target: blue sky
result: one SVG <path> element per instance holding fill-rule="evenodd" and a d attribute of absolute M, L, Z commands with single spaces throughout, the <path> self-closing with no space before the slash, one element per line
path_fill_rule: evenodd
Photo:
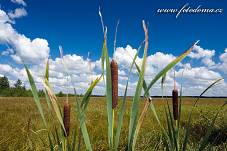
<path fill-rule="evenodd" d="M 39 46 L 47 51 L 47 53 L 42 53 L 42 58 L 37 60 L 42 60 L 48 52 L 55 62 L 59 55 L 58 45 L 62 45 L 64 49 L 64 54 L 79 55 L 85 62 L 87 54 L 90 50 L 92 62 L 96 63 L 101 54 L 102 40 L 102 28 L 98 11 L 100 5 L 104 23 L 108 28 L 108 48 L 112 57 L 113 51 L 113 45 L 115 29 L 118 18 L 120 22 L 118 30 L 117 47 L 127 48 L 127 44 L 132 48 L 137 48 L 144 37 L 141 21 L 144 19 L 148 24 L 150 45 L 148 55 L 155 55 L 159 51 L 166 55 L 178 56 L 194 42 L 200 40 L 199 46 L 197 49 L 198 55 L 189 57 L 188 61 L 193 68 L 205 68 L 210 71 L 220 74 L 221 77 L 226 77 L 225 69 L 225 52 L 227 41 L 226 34 L 227 36 L 227 16 L 226 12 L 227 8 L 227 1 L 206 0 L 190 1 L 191 0 L 171 1 L 158 0 L 154 1 L 142 0 L 129 1 L 113 0 L 109 1 L 99 0 L 101 1 L 94 0 L 90 1 L 82 0 L 78 1 L 46 0 L 33 1 L 19 0 L 0 0 L 0 8 L 9 18 L 13 23 L 9 23 L 16 32 L 16 35 L 24 35 L 32 41 L 37 38 L 41 38 L 47 42 L 47 45 L 42 41 L 37 42 Z M 166 8 L 180 9 L 187 3 L 191 8 L 195 8 L 201 5 L 201 8 L 223 9 L 222 13 L 202 14 L 201 13 L 191 14 L 185 13 L 176 18 L 176 13 L 171 14 L 157 13 L 157 9 Z M 0 57 L 0 64 L 7 64 L 15 68 L 22 68 L 17 59 L 11 55 L 15 54 L 18 57 L 22 48 L 17 48 L 17 42 L 8 43 L 9 49 L 10 47 L 14 53 L 6 55 Z M 3 52 L 6 48 L 6 37 L 0 35 L 0 50 Z M 15 13 L 17 8 L 22 9 L 24 14 L 15 17 Z M 214 61 L 209 66 L 204 64 L 205 61 Z M 94 73 L 98 67 L 94 64 Z M 32 48 L 36 49 L 36 44 L 33 45 Z M 2 70 L 1 75 L 6 74 Z M 211 53 L 214 49 L 216 54 Z"/>
<path fill-rule="evenodd" d="M 17 30 L 31 38 L 41 37 L 48 40 L 51 51 L 51 55 L 55 58 L 58 54 L 58 45 L 60 44 L 64 46 L 66 53 L 78 53 L 86 57 L 88 51 L 94 52 L 92 56 L 97 59 L 100 55 L 101 51 L 102 35 L 102 30 L 98 13 L 98 7 L 101 6 L 104 22 L 108 27 L 109 47 L 110 51 L 113 51 L 113 41 L 115 28 L 118 18 L 120 21 L 118 36 L 118 45 L 125 46 L 129 43 L 136 48 L 143 39 L 143 31 L 141 27 L 141 20 L 144 19 L 149 23 L 150 38 L 151 46 L 149 52 L 158 51 L 170 52 L 178 56 L 188 45 L 199 39 L 201 44 L 211 49 L 216 49 L 218 52 L 223 51 L 226 45 L 227 41 L 226 37 L 227 33 L 226 24 L 227 26 L 227 15 L 225 11 L 221 14 L 203 15 L 205 14 L 184 14 L 177 19 L 175 18 L 175 14 L 157 14 L 156 11 L 159 8 L 179 8 L 188 3 L 193 7 L 200 5 L 206 8 L 221 8 L 225 9 L 227 5 L 225 1 L 208 0 L 192 1 L 159 1 L 138 0 L 132 1 L 124 1 L 120 0 L 112 1 L 99 1 L 95 0 L 91 1 L 82 0 L 78 1 L 67 1 L 57 0 L 53 1 L 40 0 L 38 1 L 27 1 L 27 6 L 26 8 L 28 15 L 22 19 L 18 19 L 15 25 Z M 1 8 L 8 10 L 18 7 L 9 0 L 1 0 Z"/>

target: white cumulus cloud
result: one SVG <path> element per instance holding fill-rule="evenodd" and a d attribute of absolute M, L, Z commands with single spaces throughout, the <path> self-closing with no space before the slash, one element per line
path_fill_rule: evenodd
<path fill-rule="evenodd" d="M 14 11 L 10 11 L 8 14 L 8 16 L 12 19 L 19 18 L 25 16 L 27 16 L 27 11 L 23 8 L 16 8 Z"/>
<path fill-rule="evenodd" d="M 21 5 L 26 6 L 26 4 L 24 0 L 11 0 L 11 2 Z"/>
<path fill-rule="evenodd" d="M 215 65 L 215 63 L 212 59 L 212 58 L 215 54 L 215 50 L 211 50 L 205 49 L 197 45 L 194 46 L 194 51 L 193 51 L 188 55 L 190 58 L 197 59 L 202 59 L 202 63 L 207 66 L 209 67 Z"/>
<path fill-rule="evenodd" d="M 48 57 L 50 49 L 48 45 L 48 44 L 47 40 L 40 38 L 36 38 L 32 40 L 24 35 L 17 32 L 12 26 L 10 22 L 12 22 L 11 21 L 6 13 L 2 10 L 0 10 L 0 43 L 9 45 L 14 51 L 14 52 L 11 56 L 16 62 L 20 63 L 23 61 L 22 60 L 26 63 L 37 64 L 43 61 Z"/>
<path fill-rule="evenodd" d="M 225 53 L 223 53 L 219 56 L 220 62 L 220 63 L 216 65 L 217 70 L 218 69 L 225 74 L 227 74 L 227 47 L 224 52 Z"/>

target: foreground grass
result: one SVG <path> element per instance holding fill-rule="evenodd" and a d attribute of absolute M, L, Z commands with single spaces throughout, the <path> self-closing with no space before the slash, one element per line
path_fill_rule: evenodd
<path fill-rule="evenodd" d="M 32 98 L 0 98 L 0 150 L 48 150 L 48 142 L 46 132 L 42 129 L 43 127 L 40 115 Z M 108 150 L 107 137 L 107 131 L 106 102 L 104 98 L 91 98 L 86 115 L 86 121 L 92 144 L 94 150 Z M 190 145 L 194 151 L 196 145 L 205 134 L 206 132 L 206 128 L 211 119 L 214 115 L 214 113 L 224 101 L 224 99 L 207 99 L 202 99 L 193 113 L 192 124 L 192 130 L 190 136 Z M 152 113 L 148 112 L 141 129 L 136 147 L 137 150 L 163 150 L 162 133 Z M 210 142 L 214 142 L 215 150 L 227 150 L 227 122 L 226 107 L 218 117 L 214 130 L 210 138 Z M 127 139 L 129 119 L 130 112 L 129 108 L 131 104 L 130 98 L 128 98 L 126 114 L 125 115 L 123 129 L 120 142 L 120 149 L 123 150 L 127 143 Z M 182 119 L 181 125 L 184 126 L 193 102 L 193 98 L 183 98 Z M 75 103 L 72 97 L 70 98 L 71 110 L 72 110 L 71 123 L 71 137 L 74 129 L 78 129 L 78 123 L 75 110 Z M 154 99 L 154 103 L 162 123 L 165 124 L 164 107 L 163 109 L 164 101 L 161 99 Z M 54 121 L 50 114 L 45 116 L 49 117 L 47 122 L 52 122 L 53 127 L 50 128 L 54 130 L 57 121 Z M 45 110 L 48 110 L 44 99 L 42 102 Z M 62 106 L 64 98 L 59 98 L 59 102 Z M 141 101 L 140 104 L 140 110 L 145 102 Z M 79 135 L 78 131 L 76 131 L 76 135 Z M 83 148 L 83 140 L 81 143 Z"/>

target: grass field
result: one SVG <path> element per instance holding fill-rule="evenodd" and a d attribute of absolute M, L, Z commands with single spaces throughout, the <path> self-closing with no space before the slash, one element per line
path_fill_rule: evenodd
<path fill-rule="evenodd" d="M 46 134 L 44 130 L 42 130 L 43 127 L 40 115 L 32 98 L 0 98 L 0 150 L 48 150 L 48 142 Z M 107 137 L 107 119 L 105 98 L 91 98 L 86 115 L 86 121 L 92 144 L 94 150 L 108 150 Z M 205 134 L 207 126 L 214 115 L 214 113 L 226 99 L 207 99 L 201 99 L 193 114 L 192 130 L 190 134 L 190 147 L 193 151 L 201 139 Z M 139 135 L 139 139 L 136 145 L 136 150 L 163 150 L 162 133 L 151 111 L 149 111 L 146 116 Z M 227 122 L 226 107 L 218 117 L 213 131 L 211 137 L 209 138 L 211 142 L 215 142 L 215 150 L 227 150 Z M 128 98 L 126 114 L 124 119 L 123 132 L 121 136 L 120 148 L 122 151 L 127 143 L 127 133 L 129 121 L 129 113 L 130 115 L 129 107 L 131 103 Z M 193 98 L 183 98 L 182 118 L 181 125 L 183 129 L 193 102 Z M 78 122 L 76 116 L 74 99 L 70 97 L 71 111 L 72 109 L 71 124 L 71 137 L 73 129 L 78 129 Z M 165 124 L 165 118 L 163 106 L 164 106 L 164 100 L 160 99 L 153 99 L 158 113 L 161 118 L 163 124 Z M 53 127 L 57 121 L 54 121 L 51 115 L 46 115 L 48 117 L 48 122 L 53 122 Z M 59 102 L 62 106 L 64 98 L 59 98 Z M 46 102 L 42 100 L 45 110 L 47 110 Z M 140 102 L 140 109 L 144 104 L 143 100 Z M 117 119 L 115 119 L 115 124 L 117 124 Z M 75 135 L 79 135 L 77 130 Z M 83 148 L 83 140 L 81 143 Z"/>

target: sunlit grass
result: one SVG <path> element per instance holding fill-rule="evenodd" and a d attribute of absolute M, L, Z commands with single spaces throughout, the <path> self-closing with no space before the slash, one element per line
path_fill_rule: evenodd
<path fill-rule="evenodd" d="M 24 150 L 22 149 L 28 150 L 29 146 L 27 136 L 28 134 L 34 150 L 48 150 L 48 142 L 46 132 L 39 132 L 39 135 L 35 135 L 32 131 L 43 129 L 42 120 L 33 100 L 33 98 L 0 98 L 0 128 L 0 150 Z M 92 98 L 88 106 L 86 115 L 87 127 L 94 150 L 108 150 L 107 133 L 107 119 L 105 98 L 101 97 L 99 98 Z M 192 125 L 193 131 L 189 138 L 189 144 L 192 150 L 196 149 L 201 137 L 205 135 L 207 125 L 213 117 L 215 112 L 224 101 L 224 99 L 207 99 L 203 98 L 199 103 L 192 115 Z M 162 135 L 161 130 L 152 113 L 149 111 L 145 119 L 141 129 L 136 147 L 139 150 L 162 150 L 163 148 Z M 126 111 L 119 145 L 120 149 L 123 149 L 127 143 L 128 128 L 131 100 L 128 98 Z M 227 121 L 226 111 L 224 109 L 217 119 L 215 126 L 215 130 L 224 134 L 226 133 Z M 193 98 L 185 98 L 183 102 L 182 123 L 186 123 L 187 118 L 193 102 Z M 165 115 L 163 107 L 165 103 L 160 99 L 154 99 L 154 103 L 158 114 L 162 123 L 165 123 Z M 78 122 L 76 116 L 71 116 L 71 128 L 78 129 Z M 216 148 L 223 150 L 227 147 L 227 141 L 221 141 L 217 144 Z M 41 100 L 45 113 L 47 113 L 48 107 L 43 97 Z M 58 121 L 52 121 L 51 115 L 45 115 L 48 122 L 54 122 L 56 126 Z M 62 107 L 65 98 L 59 98 L 58 102 Z M 74 99 L 70 97 L 69 101 L 72 107 L 75 105 Z M 145 101 L 141 101 L 139 105 L 140 113 Z M 30 118 L 31 120 L 29 131 L 27 133 L 28 122 Z M 72 109 L 72 115 L 75 115 L 75 111 Z M 82 148 L 85 147 L 82 141 Z M 44 142 L 40 141 L 40 136 Z M 118 107 L 116 111 L 120 111 Z"/>

